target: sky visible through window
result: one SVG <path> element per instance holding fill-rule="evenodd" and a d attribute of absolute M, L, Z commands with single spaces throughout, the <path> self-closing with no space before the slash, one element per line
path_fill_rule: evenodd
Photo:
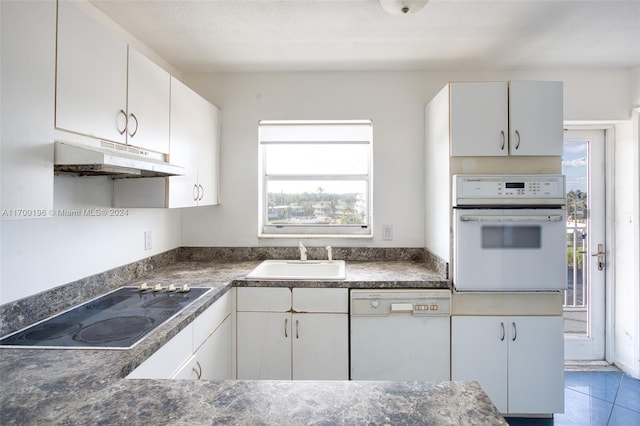
<path fill-rule="evenodd" d="M 566 178 L 566 191 L 580 191 L 586 193 L 588 188 L 588 142 L 584 141 L 572 141 L 564 143 L 564 150 L 562 158 L 562 171 Z"/>
<path fill-rule="evenodd" d="M 372 128 L 369 120 L 355 121 L 317 122 L 261 122 L 259 130 L 261 168 L 261 226 L 264 233 L 288 234 L 293 232 L 320 234 L 334 233 L 366 235 L 370 233 L 371 151 Z"/>

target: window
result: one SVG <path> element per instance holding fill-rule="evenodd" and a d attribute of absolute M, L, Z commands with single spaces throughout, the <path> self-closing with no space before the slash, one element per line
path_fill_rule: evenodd
<path fill-rule="evenodd" d="M 356 236 L 371 237 L 372 122 L 368 120 L 350 121 L 260 121 L 259 126 L 259 149 L 260 203 L 259 224 L 260 236 Z"/>

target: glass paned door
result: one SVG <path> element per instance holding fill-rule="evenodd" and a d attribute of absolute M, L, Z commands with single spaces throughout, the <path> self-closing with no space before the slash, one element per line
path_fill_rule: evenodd
<path fill-rule="evenodd" d="M 576 360 L 604 360 L 605 346 L 604 334 L 605 328 L 605 278 L 606 258 L 605 235 L 605 155 L 604 130 L 566 130 L 562 165 L 567 181 L 567 224 L 566 228 L 567 246 L 567 278 L 568 286 L 564 296 L 565 359 Z"/>

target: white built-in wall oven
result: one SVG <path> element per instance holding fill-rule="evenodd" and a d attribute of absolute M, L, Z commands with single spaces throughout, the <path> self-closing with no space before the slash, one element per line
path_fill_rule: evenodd
<path fill-rule="evenodd" d="M 566 288 L 566 200 L 564 175 L 533 175 L 453 175 L 453 238 L 452 279 L 455 290 L 463 292 L 559 291 Z"/>

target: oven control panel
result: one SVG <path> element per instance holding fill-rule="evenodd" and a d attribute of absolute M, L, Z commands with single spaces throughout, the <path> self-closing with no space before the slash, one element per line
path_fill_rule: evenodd
<path fill-rule="evenodd" d="M 566 205 L 565 177 L 560 175 L 539 174 L 541 175 L 453 175 L 453 200 L 454 206 L 467 205 L 532 204 L 553 205 Z"/>

